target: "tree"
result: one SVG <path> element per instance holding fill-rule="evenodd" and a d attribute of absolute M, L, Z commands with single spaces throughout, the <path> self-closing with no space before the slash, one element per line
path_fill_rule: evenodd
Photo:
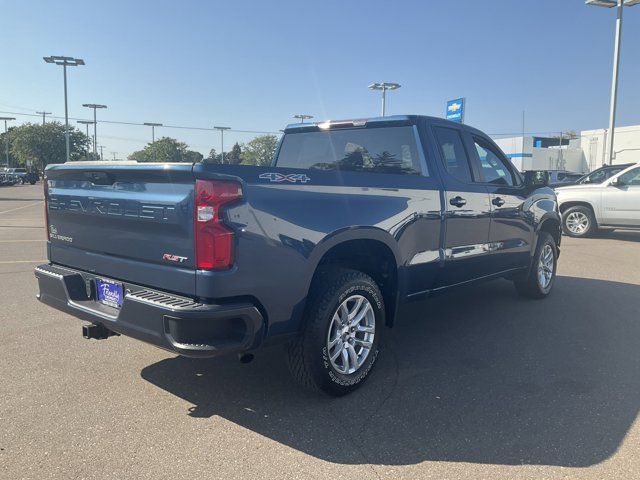
<path fill-rule="evenodd" d="M 242 164 L 264 166 L 270 165 L 274 156 L 277 146 L 278 140 L 275 135 L 262 135 L 256 137 L 243 146 L 242 159 Z"/>
<path fill-rule="evenodd" d="M 28 123 L 10 129 L 7 134 L 12 161 L 20 165 L 26 165 L 30 160 L 36 167 L 40 169 L 51 163 L 64 163 L 66 158 L 65 126 L 59 122 L 49 122 L 43 125 Z M 83 133 L 74 127 L 70 127 L 69 132 L 70 154 L 70 160 L 79 160 L 83 158 L 89 145 L 89 138 Z M 4 146 L 4 133 L 1 142 Z"/>
<path fill-rule="evenodd" d="M 221 164 L 222 160 L 221 155 L 216 152 L 215 148 L 212 148 L 208 156 L 205 160 L 207 163 L 216 164 Z"/>
<path fill-rule="evenodd" d="M 231 151 L 224 155 L 224 163 L 237 165 L 241 163 L 242 159 L 242 149 L 237 141 L 233 146 Z"/>
<path fill-rule="evenodd" d="M 128 158 L 132 160 L 136 160 L 140 162 L 188 162 L 190 163 L 202 161 L 203 157 L 201 153 L 188 149 L 187 144 L 169 137 L 162 137 L 162 138 L 146 145 L 142 150 L 132 153 Z"/>

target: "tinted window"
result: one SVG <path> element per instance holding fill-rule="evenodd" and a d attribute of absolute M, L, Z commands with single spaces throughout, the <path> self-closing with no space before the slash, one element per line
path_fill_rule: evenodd
<path fill-rule="evenodd" d="M 622 185 L 640 185 L 640 168 L 636 168 L 624 174 L 619 177 L 619 183 Z"/>
<path fill-rule="evenodd" d="M 504 185 L 515 186 L 517 182 L 508 166 L 498 153 L 489 145 L 476 139 L 474 142 L 479 158 L 484 179 L 485 182 L 500 185 Z"/>
<path fill-rule="evenodd" d="M 458 130 L 441 127 L 435 127 L 434 131 L 445 168 L 450 175 L 463 182 L 469 183 L 473 181 L 472 179 L 468 157 L 462 141 L 462 138 Z"/>
<path fill-rule="evenodd" d="M 405 126 L 401 127 L 388 127 L 361 129 L 346 129 L 318 132 L 297 133 L 285 135 L 277 160 L 277 166 L 294 168 L 328 170 L 361 171 L 380 173 L 420 174 L 420 164 L 413 127 Z"/>

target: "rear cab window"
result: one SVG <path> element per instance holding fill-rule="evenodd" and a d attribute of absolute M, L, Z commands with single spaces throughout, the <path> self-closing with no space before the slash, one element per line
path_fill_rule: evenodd
<path fill-rule="evenodd" d="M 441 157 L 444 163 L 444 166 L 447 173 L 463 183 L 473 183 L 469 160 L 462 138 L 461 133 L 456 129 L 445 127 L 434 127 L 434 131 Z"/>
<path fill-rule="evenodd" d="M 276 161 L 276 166 L 292 168 L 331 171 L 344 171 L 397 174 L 429 176 L 427 171 L 422 170 L 414 126 L 398 126 L 392 127 L 353 128 L 285 134 Z"/>

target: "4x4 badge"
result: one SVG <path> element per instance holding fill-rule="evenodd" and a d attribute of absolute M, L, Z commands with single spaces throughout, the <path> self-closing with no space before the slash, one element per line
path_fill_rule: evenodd
<path fill-rule="evenodd" d="M 269 180 L 270 182 L 274 182 L 279 183 L 284 182 L 297 183 L 295 182 L 305 183 L 311 180 L 306 174 L 290 174 L 286 175 L 281 173 L 273 172 L 268 172 L 259 175 L 259 178 Z"/>

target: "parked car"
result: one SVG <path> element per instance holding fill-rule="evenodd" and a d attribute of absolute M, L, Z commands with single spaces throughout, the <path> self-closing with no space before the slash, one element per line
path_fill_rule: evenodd
<path fill-rule="evenodd" d="M 287 126 L 272 166 L 82 162 L 47 166 L 45 189 L 49 262 L 35 268 L 41 302 L 91 323 L 83 327 L 85 338 L 104 339 L 115 334 L 127 335 L 185 356 L 206 357 L 235 353 L 246 361 L 261 346 L 285 342 L 292 374 L 304 386 L 334 395 L 346 394 L 364 383 L 377 359 L 384 327 L 393 325 L 400 305 L 464 284 L 503 277 L 512 280 L 519 295 L 539 299 L 548 296 L 554 284 L 561 234 L 555 193 L 546 185 L 546 175 L 529 172 L 523 179 L 488 135 L 468 126 L 424 116 L 397 116 Z"/>
<path fill-rule="evenodd" d="M 19 176 L 11 171 L 12 170 L 6 167 L 0 168 L 0 175 L 1 175 L 0 179 L 1 185 L 6 186 L 12 186 L 16 184 L 20 181 Z"/>
<path fill-rule="evenodd" d="M 553 188 L 553 187 L 576 183 L 583 175 L 582 173 L 573 172 L 561 170 L 548 170 L 549 178 L 549 186 Z"/>
<path fill-rule="evenodd" d="M 633 164 L 601 183 L 587 183 L 557 188 L 556 192 L 562 217 L 563 231 L 568 235 L 574 237 L 584 237 L 595 233 L 598 229 L 627 228 L 633 229 L 640 228 L 640 164 Z"/>
<path fill-rule="evenodd" d="M 600 184 L 614 175 L 624 170 L 630 166 L 635 165 L 634 163 L 626 163 L 628 164 L 605 165 L 579 178 L 574 184 L 580 185 L 585 184 Z"/>

